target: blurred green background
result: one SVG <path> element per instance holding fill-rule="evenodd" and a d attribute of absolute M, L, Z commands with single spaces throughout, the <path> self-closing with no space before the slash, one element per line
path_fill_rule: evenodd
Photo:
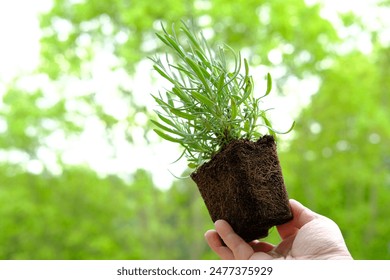
<path fill-rule="evenodd" d="M 160 186 L 159 169 L 165 171 L 180 152 L 175 146 L 166 146 L 151 132 L 149 119 L 155 118 L 149 100 L 151 91 L 161 89 L 147 57 L 164 51 L 154 35 L 160 28 L 160 21 L 169 26 L 183 19 L 191 19 L 201 26 L 211 42 L 223 42 L 242 52 L 260 76 L 253 78 L 261 81 L 268 70 L 275 80 L 272 95 L 277 95 L 279 106 L 272 112 L 275 119 L 285 119 L 281 126 L 288 127 L 294 118 L 297 124 L 292 134 L 279 138 L 279 155 L 289 195 L 315 211 L 329 217 L 339 224 L 354 259 L 390 259 L 390 40 L 390 1 L 366 1 L 240 0 L 142 0 L 91 0 L 69 1 L 55 0 L 40 18 L 40 57 L 36 68 L 7 80 L 0 78 L 0 259 L 213 259 L 218 258 L 204 242 L 203 233 L 213 226 L 196 186 L 189 179 L 165 181 L 165 186 Z M 278 242 L 276 230 L 272 230 L 267 241 Z"/>

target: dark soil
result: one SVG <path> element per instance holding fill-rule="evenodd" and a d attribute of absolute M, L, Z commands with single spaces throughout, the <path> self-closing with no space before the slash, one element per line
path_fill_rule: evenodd
<path fill-rule="evenodd" d="M 236 140 L 230 143 L 208 162 L 204 164 L 195 172 L 191 174 L 191 178 L 195 181 L 204 200 L 213 221 L 223 219 L 230 223 L 236 233 L 242 237 L 247 242 L 267 236 L 270 228 L 287 222 L 292 219 L 292 215 L 277 153 L 274 138 L 269 135 L 265 135 L 256 142 L 245 140 Z"/>

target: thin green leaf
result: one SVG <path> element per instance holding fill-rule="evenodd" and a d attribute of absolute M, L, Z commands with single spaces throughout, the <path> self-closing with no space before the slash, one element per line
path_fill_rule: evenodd
<path fill-rule="evenodd" d="M 180 56 L 184 56 L 184 52 L 179 43 L 177 39 L 171 35 L 170 35 L 165 31 L 166 32 L 164 36 L 162 36 L 158 34 L 159 39 L 166 45 L 169 47 L 174 49 Z M 174 30 L 174 28 L 171 29 Z"/>
<path fill-rule="evenodd" d="M 190 178 L 190 175 L 184 176 L 179 176 L 175 175 L 172 171 L 168 170 L 172 176 L 176 178 L 176 179 L 183 180 L 181 179 L 186 179 Z"/>
<path fill-rule="evenodd" d="M 177 65 L 170 64 L 169 66 L 179 71 L 180 72 L 184 73 L 186 75 L 190 77 L 188 78 L 192 78 L 193 76 L 193 74 L 189 71 L 183 67 L 184 66 L 179 64 Z"/>
<path fill-rule="evenodd" d="M 195 91 L 191 91 L 190 94 L 197 100 L 204 105 L 210 107 L 208 108 L 213 108 L 215 105 L 215 103 L 210 99 L 204 95 L 201 94 Z"/>
<path fill-rule="evenodd" d="M 225 82 L 225 74 L 223 73 L 221 73 L 218 79 L 219 79 L 217 87 L 219 91 L 219 92 L 223 89 L 225 85 L 224 80 Z"/>
<path fill-rule="evenodd" d="M 233 120 L 237 117 L 238 111 L 237 106 L 233 98 L 230 99 L 231 103 L 231 120 Z"/>
<path fill-rule="evenodd" d="M 280 132 L 274 131 L 277 132 L 279 134 L 287 134 L 292 131 L 295 126 L 296 122 L 294 120 L 293 122 L 289 129 L 285 132 Z"/>
<path fill-rule="evenodd" d="M 179 136 L 183 136 L 185 135 L 181 132 L 170 128 L 164 125 L 163 125 L 160 123 L 153 120 L 151 120 L 152 123 L 159 128 L 167 132 L 175 134 Z"/>
<path fill-rule="evenodd" d="M 156 35 L 165 45 L 170 46 L 169 40 L 168 42 L 165 37 L 166 36 L 161 35 L 157 33 L 156 34 Z"/>
<path fill-rule="evenodd" d="M 267 74 L 267 88 L 266 92 L 264 96 L 266 96 L 271 92 L 272 86 L 272 79 L 270 74 L 268 72 Z"/>
<path fill-rule="evenodd" d="M 246 119 L 243 130 L 247 133 L 251 132 L 250 131 L 250 122 L 247 120 Z"/>
<path fill-rule="evenodd" d="M 212 92 L 211 91 L 209 87 L 208 83 L 204 76 L 202 71 L 196 62 L 194 62 L 191 58 L 187 57 L 186 56 L 185 60 L 187 63 L 195 73 L 196 75 L 201 81 L 205 88 L 208 92 Z"/>
<path fill-rule="evenodd" d="M 180 29 L 186 34 L 187 37 L 192 43 L 196 48 L 201 50 L 202 49 L 199 43 L 199 39 L 192 33 L 191 32 L 189 27 L 182 21 L 184 27 Z"/>
<path fill-rule="evenodd" d="M 204 55 L 203 53 L 198 50 L 195 50 L 195 53 L 197 56 L 202 62 L 206 67 L 211 68 L 211 64 L 210 63 Z"/>
<path fill-rule="evenodd" d="M 153 129 L 155 132 L 157 134 L 162 138 L 171 142 L 181 143 L 184 141 L 181 139 L 175 138 L 166 134 L 161 131 L 157 129 Z"/>
<path fill-rule="evenodd" d="M 274 128 L 268 125 L 260 124 L 258 126 L 266 127 L 269 131 L 270 135 L 274 135 L 272 136 L 276 137 L 276 134 L 286 134 L 290 132 L 291 132 L 295 125 L 295 121 L 294 121 L 290 128 L 286 131 L 283 131 L 277 130 Z"/>
<path fill-rule="evenodd" d="M 249 74 L 249 67 L 248 63 L 246 59 L 244 59 L 245 72 L 245 76 L 248 76 Z"/>
<path fill-rule="evenodd" d="M 185 155 L 186 151 L 187 150 L 183 150 L 182 154 L 174 161 L 170 164 L 173 164 L 177 162 Z"/>
<path fill-rule="evenodd" d="M 196 118 L 196 116 L 191 114 L 187 113 L 184 112 L 174 108 L 170 108 L 170 111 L 175 115 L 181 118 L 183 118 L 189 120 L 195 120 Z"/>
<path fill-rule="evenodd" d="M 262 118 L 265 124 L 264 126 L 268 128 L 269 134 L 273 136 L 277 136 L 275 134 L 275 130 L 272 129 L 272 125 L 271 123 L 266 116 L 264 112 L 261 115 Z"/>
<path fill-rule="evenodd" d="M 249 96 L 253 93 L 253 89 L 252 80 L 250 77 L 247 77 L 246 81 L 246 85 L 244 89 L 244 94 L 241 99 L 237 102 L 237 106 L 240 106 L 244 101 L 248 99 Z"/>
<path fill-rule="evenodd" d="M 174 103 L 171 95 L 171 92 L 167 91 L 166 94 L 168 102 L 168 105 L 172 108 L 174 107 Z"/>
<path fill-rule="evenodd" d="M 169 125 L 173 127 L 176 127 L 175 123 L 166 117 L 165 117 L 161 114 L 158 112 L 156 112 L 157 116 L 164 122 Z"/>
<path fill-rule="evenodd" d="M 163 109 L 165 110 L 163 111 L 169 112 L 169 111 L 171 108 L 171 106 L 165 102 L 160 98 L 157 97 L 153 95 L 152 96 L 158 105 Z"/>
<path fill-rule="evenodd" d="M 186 93 L 181 90 L 177 87 L 173 87 L 175 88 L 172 88 L 172 92 L 178 97 L 185 103 L 190 103 L 191 101 L 191 100 Z"/>
<path fill-rule="evenodd" d="M 176 82 L 162 70 L 159 66 L 155 65 L 153 67 L 161 76 L 167 80 L 172 83 Z"/>

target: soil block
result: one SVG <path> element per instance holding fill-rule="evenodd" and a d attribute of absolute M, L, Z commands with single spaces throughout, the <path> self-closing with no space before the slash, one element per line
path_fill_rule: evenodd
<path fill-rule="evenodd" d="M 267 236 L 270 228 L 287 222 L 292 219 L 292 215 L 277 153 L 276 144 L 273 137 L 269 135 L 265 135 L 256 142 L 241 139 L 233 141 L 227 145 L 208 162 L 199 167 L 191 176 L 197 185 L 211 217 L 214 222 L 219 219 L 224 219 L 232 226 L 235 232 L 247 242 Z"/>

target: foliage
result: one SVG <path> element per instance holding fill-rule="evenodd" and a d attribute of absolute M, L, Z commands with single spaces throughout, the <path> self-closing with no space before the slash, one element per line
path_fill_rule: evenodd
<path fill-rule="evenodd" d="M 302 0 L 285 1 L 281 0 L 271 1 L 255 1 L 239 0 L 233 1 L 211 0 L 189 0 L 179 2 L 175 0 L 162 0 L 158 2 L 151 0 L 130 2 L 126 0 L 104 1 L 95 0 L 73 1 L 54 0 L 53 10 L 41 17 L 41 26 L 44 31 L 42 41 L 42 69 L 56 79 L 64 73 L 83 73 L 87 64 L 94 58 L 98 49 L 110 49 L 120 59 L 119 64 L 129 71 L 134 71 L 137 63 L 146 56 L 165 51 L 161 46 L 155 44 L 155 28 L 159 27 L 161 22 L 168 26 L 183 19 L 192 19 L 200 26 L 207 29 L 214 35 L 210 42 L 224 42 L 235 49 L 247 49 L 251 63 L 256 65 L 260 63 L 272 64 L 267 53 L 274 49 L 281 49 L 283 64 L 288 70 L 288 74 L 301 75 L 307 71 L 313 70 L 320 61 L 329 56 L 329 50 L 337 40 L 337 34 L 330 22 L 322 18 L 320 14 L 321 4 L 308 5 Z"/>
<path fill-rule="evenodd" d="M 0 202 L 2 206 L 0 210 L 0 242 L 1 246 L 0 259 L 143 259 L 195 259 L 209 255 L 201 233 L 209 227 L 207 215 L 199 202 L 201 199 L 194 186 L 176 185 L 168 192 L 163 192 L 154 188 L 149 174 L 143 171 L 135 172 L 133 183 L 126 183 L 114 176 L 103 178 L 87 169 L 78 167 L 67 168 L 60 177 L 46 176 L 16 172 L 14 167 L 1 165 Z M 177 212 L 178 206 L 189 210 Z M 159 246 L 155 245 L 155 240 L 159 241 Z"/>
<path fill-rule="evenodd" d="M 77 136 L 88 127 L 87 118 L 92 117 L 102 124 L 107 138 L 117 135 L 132 137 L 133 128 L 138 125 L 135 115 L 143 113 L 149 91 L 133 86 L 134 77 L 147 77 L 150 73 L 136 71 L 141 65 L 147 68 L 146 56 L 163 54 L 168 50 L 155 43 L 155 32 L 161 22 L 168 26 L 183 19 L 191 18 L 204 30 L 211 45 L 221 41 L 242 52 L 251 67 L 263 65 L 268 67 L 277 85 L 290 100 L 303 98 L 308 91 L 299 89 L 314 77 L 320 81 L 318 92 L 300 115 L 291 138 L 279 146 L 280 158 L 289 194 L 314 210 L 335 220 L 342 230 L 353 256 L 358 259 L 390 259 L 388 221 L 390 196 L 389 181 L 389 87 L 390 52 L 385 30 L 390 30 L 387 23 L 363 25 L 370 13 L 358 19 L 351 12 L 342 21 L 330 22 L 321 9 L 321 4 L 308 4 L 314 1 L 214 0 L 106 1 L 96 0 L 68 1 L 54 0 L 52 9 L 42 17 L 41 64 L 35 74 L 20 77 L 16 84 L 2 85 L 0 108 L 0 259 L 187 259 L 216 258 L 203 241 L 203 232 L 212 226 L 202 201 L 194 185 L 187 180 L 177 181 L 167 192 L 156 189 L 149 173 L 140 171 L 128 175 L 132 180 L 123 181 L 115 175 L 104 177 L 84 166 L 69 166 L 60 159 L 65 152 L 61 146 L 48 156 L 47 151 L 60 142 Z M 371 49 L 363 54 L 357 50 L 362 36 Z M 129 109 L 122 119 L 116 115 L 117 108 L 125 103 Z M 41 85 L 38 89 L 20 85 L 28 78 Z M 115 110 L 108 110 L 103 94 L 116 104 Z M 104 76 L 95 72 L 103 67 L 94 62 L 106 59 Z M 122 75 L 126 70 L 125 83 L 116 83 L 113 75 Z M 381 1 L 382 5 L 372 17 L 380 16 L 381 9 L 388 8 L 389 1 Z M 41 170 L 30 169 L 31 163 L 46 162 Z M 108 87 L 100 88 L 96 81 L 103 81 Z M 277 241 L 275 229 L 269 241 Z M 136 160 L 130 153 L 129 162 Z"/>
<path fill-rule="evenodd" d="M 232 141 L 239 139 L 257 140 L 261 135 L 258 126 L 266 126 L 272 135 L 276 133 L 266 115 L 266 111 L 260 108 L 261 99 L 269 94 L 271 90 L 271 76 L 267 74 L 267 88 L 265 94 L 256 99 L 253 92 L 253 79 L 249 74 L 248 62 L 244 58 L 245 74 L 241 73 L 241 56 L 228 46 L 221 46 L 216 50 L 208 45 L 207 41 L 201 32 L 193 26 L 189 27 L 182 21 L 181 34 L 170 33 L 163 28 L 164 33 L 157 35 L 162 42 L 170 48 L 170 54 L 177 60 L 170 62 L 168 53 L 164 62 L 158 57 L 152 58 L 155 70 L 172 85 L 172 89 L 165 92 L 165 96 L 153 96 L 158 105 L 162 108 L 164 112 L 156 112 L 161 122 L 152 121 L 157 127 L 154 131 L 166 140 L 179 143 L 185 150 L 185 154 L 192 168 L 196 168 L 206 161 L 210 160 L 220 149 Z M 234 67 L 230 67 L 230 61 L 234 61 Z M 185 38 L 179 39 L 182 34 Z M 227 59 L 230 54 L 233 58 Z"/>
<path fill-rule="evenodd" d="M 0 233 L 0 243 L 2 247 L 0 254 L 0 259 L 77 259 L 94 258 L 98 259 L 113 258 L 137 258 L 137 252 L 132 251 L 128 244 L 129 237 L 126 233 L 130 230 L 128 225 L 129 211 L 125 186 L 113 178 L 102 180 L 90 171 L 77 168 L 65 170 L 61 177 L 43 176 L 19 173 L 9 176 L 9 167 L 1 166 L 1 184 L 0 201 L 3 206 L 0 211 L 1 215 L 0 225 L 2 229 Z M 113 200 L 115 204 L 107 203 Z"/>
<path fill-rule="evenodd" d="M 203 232 L 211 226 L 199 195 L 193 186 L 184 181 L 165 192 L 155 187 L 150 174 L 144 171 L 139 171 L 132 175 L 130 180 L 125 181 L 116 175 L 102 176 L 86 166 L 72 166 L 64 162 L 63 157 L 67 150 L 56 150 L 62 146 L 58 141 L 63 141 L 79 134 L 83 129 L 74 120 L 83 119 L 83 112 L 76 112 L 70 109 L 68 105 L 73 99 L 56 99 L 57 96 L 48 96 L 48 92 L 43 89 L 24 90 L 19 81 L 12 86 L 3 96 L 1 105 L 0 118 L 1 129 L 0 136 L 0 217 L 0 259 L 172 259 L 204 258 L 211 257 L 202 236 L 197 232 Z M 162 245 L 157 248 L 152 240 L 159 240 Z M 189 210 L 178 214 L 177 208 L 184 208 Z M 197 245 L 197 250 L 189 249 L 193 243 Z M 175 250 L 171 245 L 176 244 Z"/>
<path fill-rule="evenodd" d="M 389 149 L 390 129 L 388 123 L 390 116 L 388 111 L 389 101 L 388 93 L 390 86 L 388 79 L 389 60 L 384 58 L 390 53 L 388 48 L 374 58 L 354 52 L 342 58 L 323 75 L 323 83 L 319 91 L 313 98 L 310 106 L 303 111 L 297 122 L 294 139 L 289 144 L 288 150 L 281 154 L 286 182 L 289 187 L 289 195 L 296 197 L 311 208 L 333 219 L 340 225 L 353 256 L 358 259 L 388 259 L 390 255 L 388 239 L 390 228 L 386 225 L 390 212 L 388 206 L 390 200 Z M 342 90 L 338 85 L 343 85 Z M 357 245 L 362 243 L 366 246 Z"/>

